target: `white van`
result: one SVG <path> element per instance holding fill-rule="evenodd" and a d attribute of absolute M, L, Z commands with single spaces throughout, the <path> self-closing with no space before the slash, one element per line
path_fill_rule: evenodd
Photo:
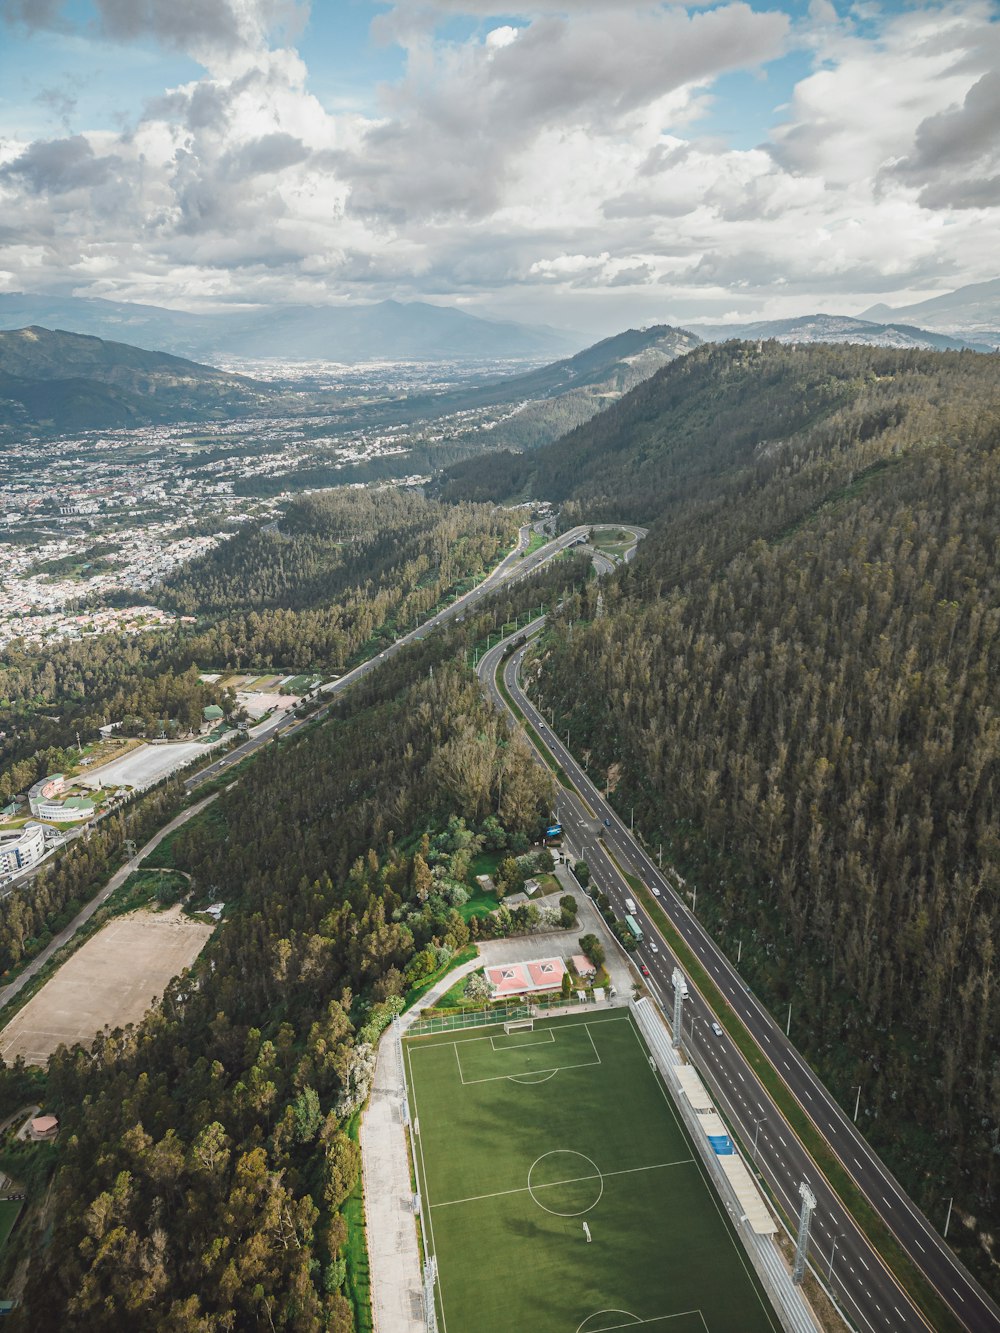
<path fill-rule="evenodd" d="M 634 900 L 626 896 L 625 903 L 627 913 L 634 916 L 637 912 L 637 908 Z"/>

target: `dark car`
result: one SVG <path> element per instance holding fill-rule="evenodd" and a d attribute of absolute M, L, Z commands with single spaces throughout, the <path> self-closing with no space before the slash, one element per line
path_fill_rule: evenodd
<path fill-rule="evenodd" d="M 611 826 L 611 822 L 609 818 L 605 818 L 603 822 L 605 827 L 609 827 Z"/>

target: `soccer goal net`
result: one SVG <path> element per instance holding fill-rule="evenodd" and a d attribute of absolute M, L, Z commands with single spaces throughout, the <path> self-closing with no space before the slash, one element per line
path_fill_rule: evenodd
<path fill-rule="evenodd" d="M 503 1025 L 505 1034 L 521 1030 L 533 1031 L 533 1018 L 526 1018 L 524 1019 L 505 1021 Z"/>

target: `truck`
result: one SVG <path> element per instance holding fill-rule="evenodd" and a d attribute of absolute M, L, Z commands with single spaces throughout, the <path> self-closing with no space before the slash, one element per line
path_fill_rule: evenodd
<path fill-rule="evenodd" d="M 630 913 L 624 917 L 626 926 L 637 943 L 641 943 L 644 937 L 642 930 L 635 918 Z"/>

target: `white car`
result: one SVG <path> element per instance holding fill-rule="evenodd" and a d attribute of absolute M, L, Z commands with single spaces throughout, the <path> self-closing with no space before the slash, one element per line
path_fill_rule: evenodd
<path fill-rule="evenodd" d="M 716 1037 L 720 1037 L 724 1036 L 722 1027 L 717 1022 L 713 1021 L 711 1024 L 711 1030 Z"/>
<path fill-rule="evenodd" d="M 651 952 L 654 954 L 658 954 L 659 950 L 658 946 L 655 942 L 651 940 L 650 945 Z"/>
<path fill-rule="evenodd" d="M 662 895 L 660 889 L 654 885 L 652 888 L 652 892 L 655 897 L 660 898 Z"/>

